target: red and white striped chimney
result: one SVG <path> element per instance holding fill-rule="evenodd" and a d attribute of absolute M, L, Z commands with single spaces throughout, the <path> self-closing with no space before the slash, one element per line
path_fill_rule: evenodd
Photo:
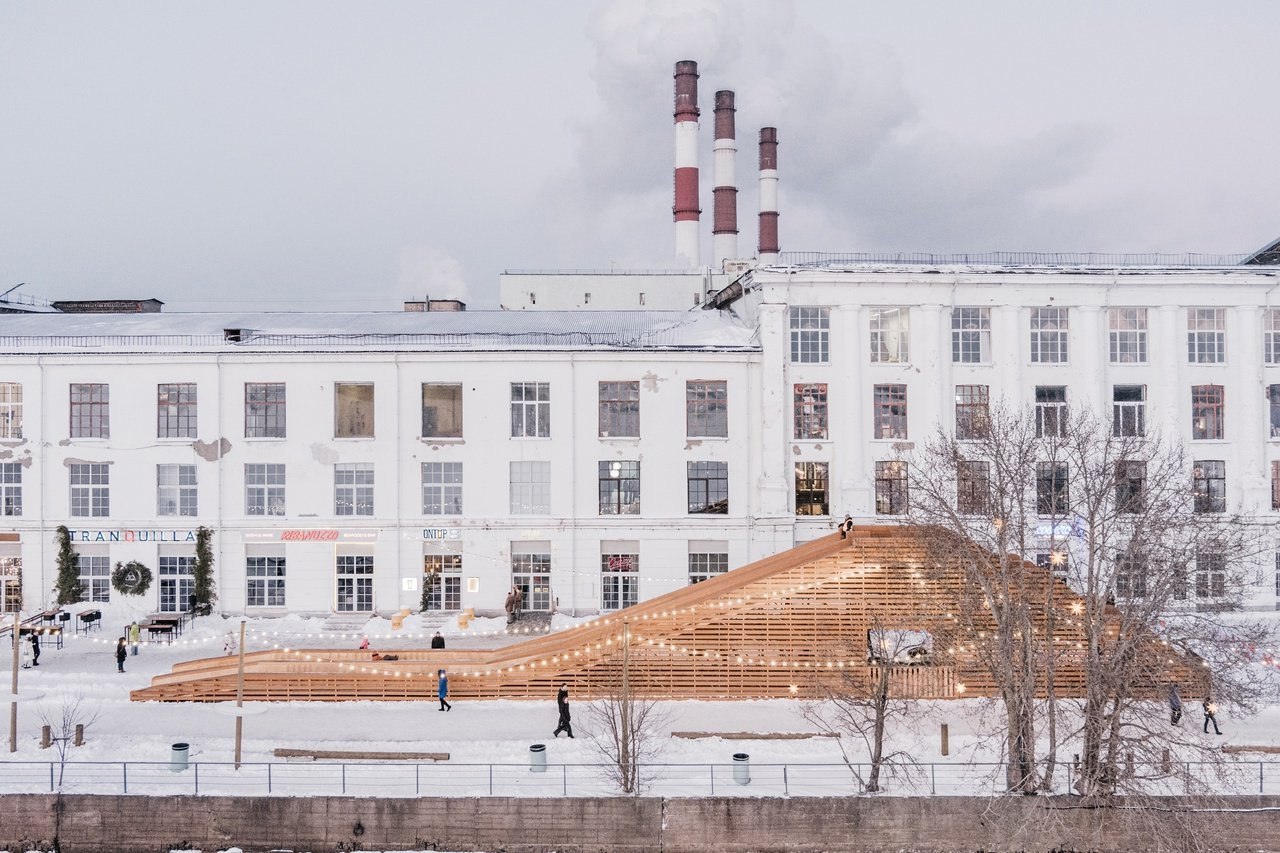
<path fill-rule="evenodd" d="M 723 269 L 724 261 L 737 258 L 737 190 L 735 177 L 736 143 L 734 92 L 728 90 L 716 91 L 714 116 L 715 132 L 713 170 L 713 267 Z"/>
<path fill-rule="evenodd" d="M 674 107 L 675 132 L 674 215 L 676 238 L 676 256 L 691 267 L 700 267 L 699 231 L 700 225 L 698 158 L 697 144 L 700 114 L 697 104 L 697 65 L 695 61 L 686 60 L 675 63 L 675 84 Z"/>
<path fill-rule="evenodd" d="M 759 198 L 760 202 L 758 248 L 758 261 L 761 265 L 776 263 L 779 251 L 778 230 L 778 182 L 777 159 L 777 128 L 767 127 L 760 130 L 759 154 Z"/>

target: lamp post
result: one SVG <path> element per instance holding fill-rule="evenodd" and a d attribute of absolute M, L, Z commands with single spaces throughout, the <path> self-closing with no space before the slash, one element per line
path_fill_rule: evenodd
<path fill-rule="evenodd" d="M 238 664 L 236 698 L 236 709 L 243 709 L 244 670 L 244 658 L 245 630 L 246 622 L 243 618 L 240 624 L 238 654 Z M 235 737 L 234 760 L 235 769 L 239 769 L 241 764 L 242 748 L 243 715 L 240 711 L 235 718 Z"/>
<path fill-rule="evenodd" d="M 12 655 L 12 672 L 10 714 L 9 751 L 12 753 L 17 751 L 17 716 L 18 676 L 20 665 L 20 627 L 21 623 L 20 608 L 15 608 L 14 613 Z"/>

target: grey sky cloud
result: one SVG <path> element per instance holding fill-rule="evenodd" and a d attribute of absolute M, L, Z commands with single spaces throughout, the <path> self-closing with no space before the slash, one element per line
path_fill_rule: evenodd
<path fill-rule="evenodd" d="M 1280 235 L 1280 172 L 1273 167 L 1280 116 L 1257 105 L 1280 79 L 1273 37 L 1280 29 L 1280 7 L 1268 0 L 1245 0 L 1220 9 L 1197 3 L 1033 4 L 994 0 L 976 4 L 745 0 L 563 0 L 554 4 L 318 1 L 68 2 L 0 5 L 0 114 L 10 119 L 0 146 L 0 283 L 43 297 L 156 296 L 178 311 L 234 307 L 394 309 L 406 298 L 460 296 L 476 307 L 496 307 L 496 277 L 503 268 L 673 267 L 671 73 L 676 59 L 696 59 L 700 68 L 703 248 L 710 252 L 712 108 L 716 88 L 737 92 L 740 254 L 755 253 L 756 133 L 763 124 L 779 127 L 783 250 L 872 251 L 1248 251 Z"/>

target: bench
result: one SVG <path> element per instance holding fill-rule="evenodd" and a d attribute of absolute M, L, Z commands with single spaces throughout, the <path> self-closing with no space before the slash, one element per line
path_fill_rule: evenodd
<path fill-rule="evenodd" d="M 175 625 L 167 623 L 153 623 L 140 626 L 146 629 L 153 643 L 158 635 L 164 635 L 168 643 L 172 644 L 175 632 Z"/>
<path fill-rule="evenodd" d="M 450 753 L 416 752 L 394 752 L 327 750 L 276 748 L 273 754 L 278 758 L 302 758 L 314 760 L 363 761 L 449 761 Z"/>

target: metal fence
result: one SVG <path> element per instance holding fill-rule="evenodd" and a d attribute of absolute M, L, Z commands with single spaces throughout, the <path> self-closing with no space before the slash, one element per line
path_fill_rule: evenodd
<path fill-rule="evenodd" d="M 192 762 L 180 770 L 165 762 L 61 762 L 56 761 L 0 761 L 0 793 L 61 792 L 83 794 L 192 795 L 227 796 L 501 797 L 611 796 L 620 794 L 605 764 L 507 764 L 332 762 L 242 762 L 239 768 L 229 762 Z M 644 794 L 671 797 L 739 796 L 743 797 L 846 796 L 866 793 L 869 764 L 738 763 L 644 764 L 640 772 Z M 1280 794 L 1280 762 L 1236 761 L 1125 766 L 1119 789 L 1165 795 L 1200 794 Z M 882 768 L 878 789 L 884 795 L 984 796 L 1004 791 L 1004 764 L 932 763 Z M 1076 777 L 1070 763 L 1055 773 L 1054 793 L 1070 793 Z"/>

